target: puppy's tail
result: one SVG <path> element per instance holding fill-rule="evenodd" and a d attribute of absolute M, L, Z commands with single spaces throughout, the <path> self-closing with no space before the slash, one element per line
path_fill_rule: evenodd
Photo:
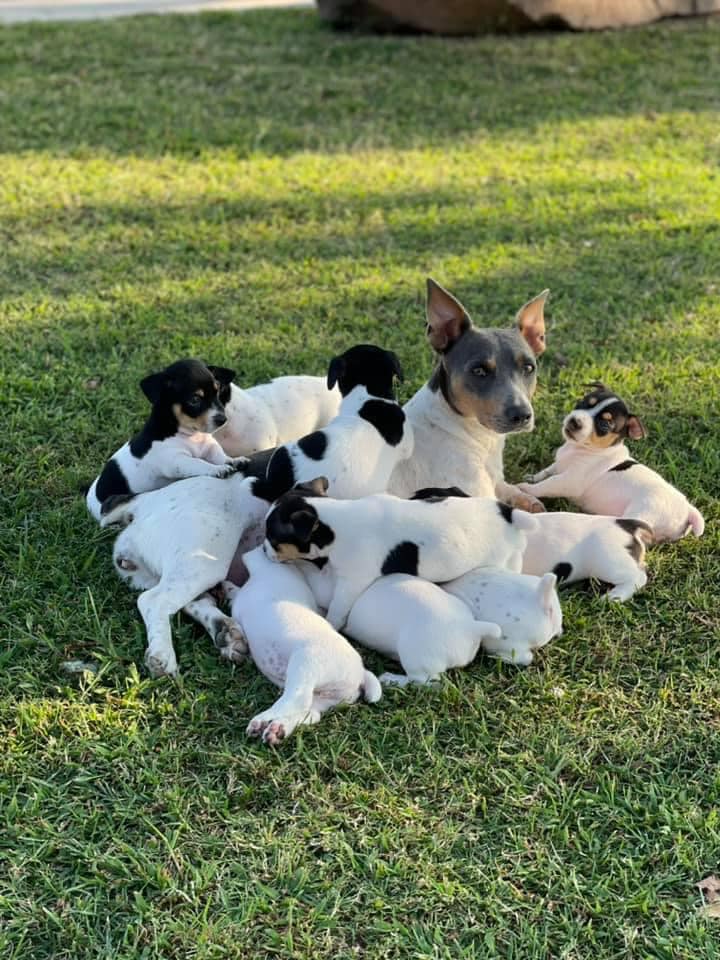
<path fill-rule="evenodd" d="M 371 703 L 379 701 L 382 696 L 382 688 L 380 683 L 376 676 L 368 670 L 364 670 L 364 675 L 360 690 L 361 695 L 366 702 Z"/>
<path fill-rule="evenodd" d="M 132 504 L 135 494 L 121 494 L 109 497 L 103 501 L 101 508 L 100 525 L 104 527 L 116 525 L 124 527 L 131 523 L 133 519 L 133 515 L 131 511 Z"/>
<path fill-rule="evenodd" d="M 514 507 L 511 514 L 512 524 L 518 529 L 529 533 L 537 531 L 539 526 L 537 519 L 533 515 L 528 512 Z"/>
<path fill-rule="evenodd" d="M 693 533 L 697 538 L 703 535 L 705 525 L 704 518 L 696 508 L 690 505 L 688 516 L 688 524 Z"/>

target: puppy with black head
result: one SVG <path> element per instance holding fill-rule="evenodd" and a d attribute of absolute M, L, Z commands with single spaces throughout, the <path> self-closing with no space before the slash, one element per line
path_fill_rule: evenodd
<path fill-rule="evenodd" d="M 88 490 L 86 500 L 89 511 L 96 520 L 100 520 L 102 502 L 111 496 L 130 495 L 160 488 L 178 479 L 200 476 L 225 477 L 247 462 L 245 457 L 235 459 L 227 456 L 212 434 L 224 424 L 226 419 L 221 394 L 222 388 L 232 381 L 234 371 L 221 367 L 207 366 L 197 359 L 184 359 L 144 378 L 139 385 L 152 406 L 151 413 L 141 430 L 112 456 Z"/>
<path fill-rule="evenodd" d="M 380 576 L 403 572 L 437 583 L 458 577 L 476 567 L 491 564 L 519 571 L 526 542 L 526 531 L 536 528 L 536 520 L 530 515 L 490 498 L 455 498 L 420 500 L 404 500 L 384 493 L 353 500 L 336 500 L 324 496 L 327 486 L 326 478 L 320 477 L 283 495 L 271 509 L 266 518 L 265 552 L 271 559 L 281 562 L 327 559 L 335 578 L 327 615 L 334 629 L 342 629 L 353 605 L 363 591 Z"/>
<path fill-rule="evenodd" d="M 329 389 L 338 385 L 342 398 L 337 416 L 324 428 L 278 448 L 270 459 L 267 470 L 267 479 L 274 486 L 288 490 L 296 483 L 312 480 L 320 473 L 328 478 L 330 496 L 340 499 L 352 499 L 385 491 L 395 466 L 411 455 L 413 447 L 412 431 L 394 395 L 394 381 L 403 379 L 400 362 L 394 353 L 372 345 L 360 344 L 331 360 L 326 381 Z"/>
<path fill-rule="evenodd" d="M 566 498 L 588 513 L 641 520 L 652 528 L 655 542 L 681 539 L 690 528 L 697 537 L 703 533 L 704 521 L 699 511 L 688 502 L 684 495 L 654 471 L 631 458 L 625 440 L 641 440 L 646 434 L 643 424 L 620 397 L 601 383 L 594 383 L 591 390 L 563 420 L 563 435 L 566 442 L 557 450 L 554 463 L 534 476 L 531 483 L 519 484 L 520 489 L 534 496 Z"/>

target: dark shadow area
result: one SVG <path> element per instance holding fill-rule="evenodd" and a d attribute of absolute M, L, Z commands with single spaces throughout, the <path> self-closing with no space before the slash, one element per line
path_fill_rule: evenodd
<path fill-rule="evenodd" d="M 285 155 L 304 150 L 332 152 L 351 148 L 408 147 L 458 142 L 491 131 L 515 130 L 528 136 L 539 125 L 603 116 L 656 115 L 671 111 L 706 111 L 720 107 L 720 59 L 716 56 L 720 23 L 694 20 L 672 28 L 661 25 L 634 31 L 588 35 L 553 33 L 461 39 L 426 37 L 372 37 L 334 33 L 320 24 L 313 10 L 154 18 L 47 25 L 24 25 L 0 29 L 0 151 L 9 152 L 32 150 L 75 153 L 88 149 L 123 155 L 197 154 L 208 148 L 225 148 L 240 156 L 254 154 Z"/>

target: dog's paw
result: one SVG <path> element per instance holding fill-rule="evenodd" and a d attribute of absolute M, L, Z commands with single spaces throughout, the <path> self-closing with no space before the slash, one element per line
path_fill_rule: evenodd
<path fill-rule="evenodd" d="M 153 678 L 159 678 L 164 676 L 177 677 L 179 672 L 175 655 L 173 651 L 166 653 L 162 651 L 151 652 L 147 651 L 145 657 L 145 663 L 148 671 Z"/>
<path fill-rule="evenodd" d="M 518 484 L 518 489 L 522 495 L 517 495 L 512 498 L 512 506 L 530 513 L 541 513 L 547 511 L 541 500 L 528 491 L 529 484 Z"/>
<path fill-rule="evenodd" d="M 285 725 L 282 720 L 271 720 L 265 727 L 262 733 L 262 741 L 269 746 L 276 746 L 286 738 L 286 730 Z"/>
<path fill-rule="evenodd" d="M 240 626 L 232 618 L 227 617 L 218 625 L 214 637 L 214 643 L 221 656 L 233 662 L 242 662 L 248 653 L 248 646 L 246 638 Z"/>
<path fill-rule="evenodd" d="M 246 729 L 246 735 L 249 737 L 259 737 L 263 732 L 270 721 L 264 714 L 259 714 L 250 721 Z"/>

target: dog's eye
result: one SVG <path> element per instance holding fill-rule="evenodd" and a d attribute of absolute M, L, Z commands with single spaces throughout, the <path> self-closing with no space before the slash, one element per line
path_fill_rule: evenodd
<path fill-rule="evenodd" d="M 472 371 L 473 375 L 481 378 L 489 376 L 491 372 L 487 367 L 481 365 L 473 368 Z"/>
<path fill-rule="evenodd" d="M 189 406 L 197 407 L 201 403 L 203 398 L 200 394 L 196 394 L 191 396 L 189 400 L 187 401 Z"/>
<path fill-rule="evenodd" d="M 526 362 L 523 367 L 524 373 L 527 375 L 531 375 L 535 370 L 535 365 L 530 362 Z"/>

